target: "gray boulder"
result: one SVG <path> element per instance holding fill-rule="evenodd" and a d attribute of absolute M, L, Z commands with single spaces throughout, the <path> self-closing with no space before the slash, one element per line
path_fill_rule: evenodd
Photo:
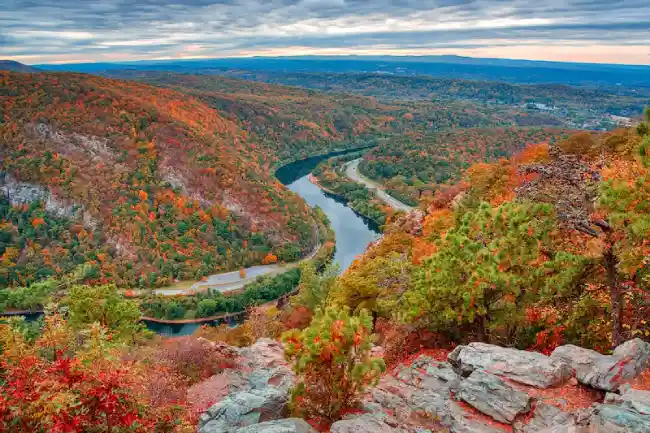
<path fill-rule="evenodd" d="M 597 407 L 591 421 L 591 431 L 594 433 L 646 433 L 650 432 L 650 416 L 644 415 L 628 407 L 621 405 L 616 405 L 604 404 Z"/>
<path fill-rule="evenodd" d="M 241 428 L 269 420 L 281 419 L 285 414 L 285 408 L 289 398 L 288 392 L 277 388 L 268 387 L 260 390 L 243 391 L 235 393 L 220 401 L 202 414 L 199 420 L 199 433 L 229 433 Z"/>
<path fill-rule="evenodd" d="M 572 377 L 571 366 L 562 360 L 554 359 L 539 353 L 524 351 L 482 343 L 472 343 L 456 347 L 454 351 L 449 354 L 448 360 L 462 376 L 467 376 L 479 369 L 528 385 L 544 388 L 560 385 Z"/>
<path fill-rule="evenodd" d="M 402 429 L 397 425 L 399 424 L 395 419 L 391 419 L 387 414 L 380 412 L 376 412 L 337 421 L 331 425 L 330 433 L 410 433 L 411 430 Z"/>
<path fill-rule="evenodd" d="M 487 424 L 467 413 L 466 411 L 453 401 L 449 401 L 447 405 L 447 410 L 442 420 L 443 425 L 448 427 L 452 433 L 503 433 L 503 429 L 498 428 Z"/>
<path fill-rule="evenodd" d="M 650 344 L 638 338 L 634 338 L 618 346 L 613 352 L 613 356 L 621 358 L 627 362 L 629 371 L 635 376 L 639 375 L 642 372 L 650 367 Z"/>
<path fill-rule="evenodd" d="M 390 374 L 383 377 L 364 402 L 364 408 L 369 411 L 390 411 L 400 422 L 407 423 L 413 419 L 413 412 L 424 414 L 425 413 L 432 419 L 438 419 L 443 417 L 447 411 L 446 404 L 451 397 L 451 393 L 456 391 L 462 379 L 452 368 L 448 363 L 439 362 L 427 356 L 421 356 L 409 365 L 401 365 L 395 368 Z"/>
<path fill-rule="evenodd" d="M 408 365 L 400 365 L 382 378 L 377 386 L 372 389 L 362 403 L 363 414 L 351 415 L 333 424 L 331 431 L 335 433 L 376 433 L 428 432 L 449 431 L 455 433 L 498 433 L 503 431 L 489 425 L 453 401 L 452 395 L 457 392 L 462 380 L 449 363 L 439 362 L 427 356 L 421 356 Z"/>
<path fill-rule="evenodd" d="M 281 344 L 274 340 L 264 338 L 258 340 L 254 345 L 239 349 L 240 369 L 247 373 L 247 378 L 250 386 L 254 389 L 261 389 L 270 386 L 287 389 L 293 387 L 295 383 L 295 378 L 284 356 L 284 350 Z"/>
<path fill-rule="evenodd" d="M 607 404 L 618 404 L 635 411 L 643 415 L 650 416 L 650 391 L 639 390 L 631 388 L 626 384 L 619 389 L 620 394 L 607 393 L 604 403 Z"/>
<path fill-rule="evenodd" d="M 241 428 L 268 421 L 280 419 L 285 415 L 291 389 L 295 382 L 294 376 L 284 358 L 282 346 L 274 340 L 260 339 L 254 345 L 236 350 L 238 366 L 214 376 L 206 382 L 211 383 L 224 382 L 221 388 L 214 387 L 224 396 L 199 417 L 198 433 L 229 433 Z"/>
<path fill-rule="evenodd" d="M 450 392 L 456 390 L 462 379 L 462 377 L 457 374 L 449 363 L 441 362 L 435 360 L 427 356 L 422 356 L 413 361 L 412 365 L 400 365 L 393 370 L 392 375 L 398 380 L 418 388 L 431 390 L 443 395 L 449 395 Z"/>
<path fill-rule="evenodd" d="M 367 413 L 357 417 L 362 426 L 366 426 L 371 431 L 391 431 L 396 428 L 405 429 L 410 426 L 416 425 L 427 428 L 440 425 L 438 421 L 444 416 L 447 410 L 446 406 L 451 396 L 450 389 L 457 387 L 460 381 L 460 377 L 456 375 L 448 364 L 440 363 L 428 357 L 421 357 L 409 366 L 400 366 L 394 369 L 391 374 L 384 376 L 376 387 L 372 389 L 362 403 L 362 407 Z M 355 425 L 351 417 L 336 427 L 348 429 Z"/>
<path fill-rule="evenodd" d="M 596 404 L 592 406 L 592 412 L 590 420 L 590 432 L 599 433 L 631 433 L 650 432 L 650 392 L 646 391 L 633 389 L 626 385 L 620 388 L 621 394 L 608 393 L 603 404 Z"/>
<path fill-rule="evenodd" d="M 595 351 L 572 345 L 566 345 L 556 348 L 551 355 L 552 359 L 570 364 L 575 371 L 578 381 L 594 388 L 606 391 L 615 391 L 624 383 L 633 379 L 650 365 L 650 344 L 646 343 L 639 339 L 635 339 L 627 342 L 616 349 L 613 355 L 603 355 Z"/>
<path fill-rule="evenodd" d="M 253 425 L 236 430 L 235 433 L 317 433 L 305 420 L 298 418 L 290 418 L 286 419 L 265 422 Z"/>
<path fill-rule="evenodd" d="M 514 433 L 573 433 L 577 428 L 576 422 L 573 415 L 567 412 L 562 411 L 554 406 L 542 403 L 538 403 L 535 408 L 533 417 L 530 421 L 526 422 L 522 420 L 517 420 L 513 425 L 513 429 Z"/>
<path fill-rule="evenodd" d="M 476 370 L 464 381 L 460 385 L 456 397 L 464 401 L 479 411 L 502 423 L 512 424 L 515 419 L 518 415 L 527 413 L 530 409 L 530 397 L 525 393 L 514 388 L 495 375 L 480 370 Z"/>

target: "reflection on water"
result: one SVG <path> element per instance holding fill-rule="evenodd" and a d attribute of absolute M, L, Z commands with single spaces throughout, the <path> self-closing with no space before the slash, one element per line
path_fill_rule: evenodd
<path fill-rule="evenodd" d="M 167 337 L 174 337 L 190 335 L 194 333 L 202 324 L 193 323 L 189 324 L 164 324 L 152 322 L 146 322 L 147 328 L 152 331 L 160 335 Z"/>
<path fill-rule="evenodd" d="M 214 322 L 204 323 L 170 324 L 167 324 L 151 322 L 145 322 L 148 329 L 160 335 L 167 337 L 177 337 L 191 335 L 199 329 L 203 325 L 215 326 L 226 323 L 222 320 Z M 235 327 L 239 325 L 234 320 L 227 322 L 230 327 Z"/>
<path fill-rule="evenodd" d="M 339 263 L 342 272 L 347 269 L 357 255 L 362 254 L 369 243 L 375 241 L 379 236 L 376 225 L 371 221 L 357 214 L 340 200 L 326 193 L 309 181 L 308 176 L 304 176 L 286 186 L 301 196 L 311 206 L 319 206 L 327 216 L 336 235 L 336 249 L 334 261 Z"/>

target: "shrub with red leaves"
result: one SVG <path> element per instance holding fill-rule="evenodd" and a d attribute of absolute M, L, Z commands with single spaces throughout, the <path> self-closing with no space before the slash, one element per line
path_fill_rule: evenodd
<path fill-rule="evenodd" d="M 447 347 L 448 343 L 443 340 L 440 335 L 426 330 L 409 325 L 398 324 L 392 321 L 384 319 L 380 319 L 377 323 L 376 327 L 376 331 L 380 338 L 380 344 L 384 350 L 384 354 L 383 358 L 388 366 L 392 366 L 405 360 L 415 354 L 419 354 L 427 349 Z"/>
<path fill-rule="evenodd" d="M 141 384 L 148 380 L 132 362 L 119 361 L 114 347 L 110 345 L 110 336 L 99 327 L 92 327 L 89 334 L 75 334 L 59 316 L 46 317 L 46 323 L 43 333 L 33 342 L 26 341 L 20 330 L 12 324 L 0 325 L 0 346 L 4 352 L 0 365 L 0 431 L 19 433 L 146 433 L 153 431 L 160 433 L 185 433 L 193 430 L 184 417 L 183 407 L 165 406 L 153 407 L 148 400 Z"/>
<path fill-rule="evenodd" d="M 194 383 L 218 373 L 233 365 L 233 359 L 231 355 L 221 351 L 214 345 L 208 341 L 191 336 L 168 339 L 162 344 L 160 353 L 158 354 L 159 358 L 163 361 L 173 370 L 189 379 L 190 383 Z"/>

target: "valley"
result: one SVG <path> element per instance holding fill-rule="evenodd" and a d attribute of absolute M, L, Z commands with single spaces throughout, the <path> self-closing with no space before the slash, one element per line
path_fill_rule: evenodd
<path fill-rule="evenodd" d="M 165 69 L 109 67 L 93 74 L 33 70 L 10 63 L 12 71 L 0 71 L 0 407 L 0 430 L 20 418 L 20 433 L 38 432 L 37 420 L 51 426 L 90 425 L 70 432 L 249 433 L 278 427 L 309 432 L 540 432 L 539 426 L 615 426 L 623 433 L 650 422 L 648 414 L 627 403 L 650 394 L 650 324 L 644 319 L 650 311 L 650 110 L 636 70 L 619 72 L 635 84 L 587 83 L 504 82 L 408 74 L 385 75 L 360 71 L 284 71 L 276 69 Z M 117 395 L 107 410 L 93 396 Z"/>
<path fill-rule="evenodd" d="M 318 157 L 314 157 L 285 165 L 276 172 L 278 179 L 292 191 L 304 199 L 310 206 L 319 208 L 327 218 L 328 225 L 336 235 L 336 247 L 331 259 L 340 273 L 345 272 L 352 262 L 364 252 L 369 244 L 379 239 L 379 228 L 375 223 L 350 209 L 342 199 L 324 191 L 309 180 L 310 172 L 321 162 L 332 156 L 328 154 Z M 246 290 L 246 285 L 260 276 L 270 276 L 294 269 L 302 263 L 312 260 L 323 246 L 319 243 L 318 248 L 298 262 L 282 265 L 268 265 L 254 268 L 256 275 L 249 277 L 252 268 L 243 269 L 247 277 L 242 279 L 238 273 L 212 275 L 207 281 L 195 283 L 189 289 L 190 294 L 196 294 L 195 286 L 206 285 L 207 292 L 212 290 L 224 293 L 232 293 L 242 289 Z M 182 323 L 184 319 L 170 320 L 146 321 L 148 328 L 162 335 L 171 336 L 191 335 L 203 324 L 216 322 L 237 323 L 241 318 L 235 318 L 231 320 L 209 320 L 192 323 Z M 163 288 L 154 290 L 154 295 L 175 296 L 188 293 L 188 289 Z M 213 283 L 221 278 L 236 280 L 220 286 Z"/>

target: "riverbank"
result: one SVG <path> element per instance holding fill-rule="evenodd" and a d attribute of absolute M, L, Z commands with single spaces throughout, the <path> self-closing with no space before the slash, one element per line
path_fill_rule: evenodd
<path fill-rule="evenodd" d="M 203 324 L 213 322 L 222 321 L 226 322 L 230 319 L 235 319 L 240 317 L 246 314 L 246 311 L 240 311 L 242 312 L 231 313 L 214 316 L 210 317 L 193 319 L 182 319 L 176 320 L 160 319 L 152 317 L 145 316 L 141 316 L 140 320 L 144 322 L 148 322 L 160 324 L 173 325 L 198 324 Z"/>
<path fill-rule="evenodd" d="M 391 196 L 384 190 L 383 186 L 367 178 L 361 174 L 358 168 L 361 158 L 359 158 L 344 164 L 346 176 L 351 180 L 360 183 L 373 192 L 380 199 L 397 211 L 411 212 L 416 208 L 406 204 Z"/>
<path fill-rule="evenodd" d="M 43 310 L 41 309 L 39 310 L 12 310 L 4 311 L 0 312 L 0 317 L 24 316 L 43 314 Z"/>
<path fill-rule="evenodd" d="M 270 277 L 283 272 L 296 268 L 302 263 L 311 260 L 319 254 L 323 248 L 321 230 L 318 223 L 314 223 L 313 229 L 314 247 L 306 256 L 295 262 L 280 264 L 256 265 L 236 271 L 232 271 L 225 273 L 213 274 L 209 276 L 204 280 L 178 283 L 174 285 L 156 289 L 153 290 L 153 294 L 164 296 L 190 296 L 211 291 L 217 291 L 225 294 L 223 295 L 240 293 L 249 284 L 255 282 L 257 278 L 266 276 Z M 140 296 L 142 293 L 132 292 L 134 297 Z"/>
<path fill-rule="evenodd" d="M 309 175 L 309 181 L 325 193 L 339 200 L 355 212 L 360 217 L 372 222 L 376 227 L 377 231 L 383 231 L 382 228 L 385 222 L 371 216 L 364 212 L 352 203 L 351 204 L 350 200 L 343 195 L 334 191 L 330 188 L 326 187 L 320 182 L 319 178 L 311 173 Z M 383 218 L 386 216 L 382 214 Z"/>
<path fill-rule="evenodd" d="M 237 321 L 244 319 L 248 312 L 247 310 L 237 312 L 225 313 L 209 317 L 192 319 L 180 319 L 176 320 L 170 319 L 162 319 L 145 316 L 141 316 L 140 320 L 144 322 L 148 322 L 160 324 L 171 325 L 200 324 L 204 324 L 216 322 L 222 322 L 227 323 L 232 320 Z M 274 306 L 288 302 L 289 298 L 295 295 L 300 291 L 297 288 L 291 292 L 281 296 L 276 299 L 256 306 L 256 308 L 262 308 Z"/>

